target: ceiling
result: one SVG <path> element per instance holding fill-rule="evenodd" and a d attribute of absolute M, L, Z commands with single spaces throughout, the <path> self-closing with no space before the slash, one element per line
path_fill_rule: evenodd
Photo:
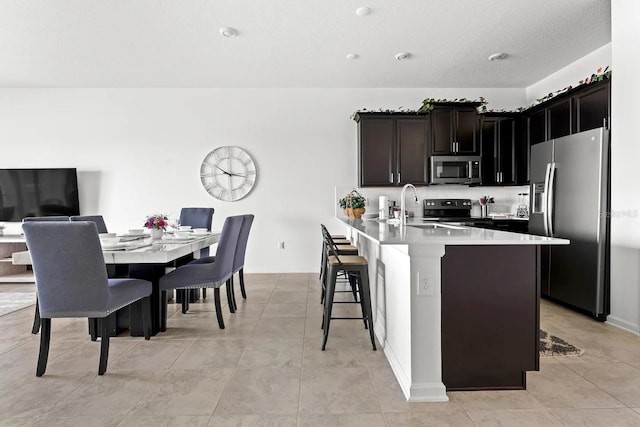
<path fill-rule="evenodd" d="M 233 0 L 0 0 L 0 87 L 211 87 L 234 88 L 244 87 L 313 88 L 346 87 L 526 87 L 611 41 L 610 0 Z M 237 37 L 224 38 L 218 29 L 228 26 L 238 29 Z M 489 61 L 488 56 L 497 52 L 508 53 L 504 61 Z M 356 9 L 366 6 L 372 10 L 368 16 L 357 16 Z M 410 58 L 403 61 L 394 59 L 398 52 L 410 52 Z M 358 59 L 345 59 L 348 53 L 357 53 Z"/>

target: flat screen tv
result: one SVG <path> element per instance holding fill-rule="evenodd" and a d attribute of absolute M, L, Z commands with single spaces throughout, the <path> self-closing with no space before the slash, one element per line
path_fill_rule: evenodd
<path fill-rule="evenodd" d="M 64 168 L 44 169 L 0 169 L 0 221 L 22 221 L 23 218 L 32 216 L 79 215 L 79 202 L 77 180 L 77 173 L 75 168 Z"/>

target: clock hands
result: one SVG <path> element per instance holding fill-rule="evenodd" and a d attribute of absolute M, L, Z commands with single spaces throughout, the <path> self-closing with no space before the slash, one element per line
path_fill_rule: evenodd
<path fill-rule="evenodd" d="M 223 172 L 223 173 L 227 175 L 231 175 L 230 173 L 216 165 L 213 166 L 215 167 Z"/>
<path fill-rule="evenodd" d="M 236 177 L 245 177 L 247 176 L 243 174 L 239 174 L 227 172 L 227 171 L 216 165 L 213 166 L 222 171 L 224 175 L 225 174 L 231 177 L 235 176 Z"/>

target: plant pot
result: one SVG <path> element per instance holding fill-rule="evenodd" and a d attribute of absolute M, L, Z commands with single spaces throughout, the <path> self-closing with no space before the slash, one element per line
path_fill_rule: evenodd
<path fill-rule="evenodd" d="M 150 233 L 152 240 L 161 240 L 164 232 L 164 230 L 160 229 L 152 229 L 154 228 L 150 229 Z"/>
<path fill-rule="evenodd" d="M 344 211 L 347 216 L 347 217 L 351 218 L 360 219 L 361 217 L 365 212 L 365 208 L 345 208 Z"/>

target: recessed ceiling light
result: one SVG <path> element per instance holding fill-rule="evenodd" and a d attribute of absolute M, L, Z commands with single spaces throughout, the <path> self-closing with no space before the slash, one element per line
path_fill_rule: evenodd
<path fill-rule="evenodd" d="M 229 38 L 234 37 L 238 35 L 238 31 L 234 28 L 230 27 L 223 27 L 219 29 L 220 34 L 225 37 Z"/>
<path fill-rule="evenodd" d="M 350 53 L 346 55 L 346 59 L 350 60 L 354 60 L 359 58 L 359 55 L 355 53 Z"/>
<path fill-rule="evenodd" d="M 356 9 L 356 15 L 360 16 L 361 17 L 369 15 L 371 13 L 371 9 L 368 7 L 358 7 L 360 8 Z"/>
<path fill-rule="evenodd" d="M 406 52 L 401 52 L 397 54 L 396 53 L 395 58 L 400 61 L 408 59 L 411 56 L 410 53 Z"/>
<path fill-rule="evenodd" d="M 495 53 L 491 55 L 487 58 L 491 61 L 499 61 L 504 59 L 508 56 L 507 55 L 506 53 Z"/>

